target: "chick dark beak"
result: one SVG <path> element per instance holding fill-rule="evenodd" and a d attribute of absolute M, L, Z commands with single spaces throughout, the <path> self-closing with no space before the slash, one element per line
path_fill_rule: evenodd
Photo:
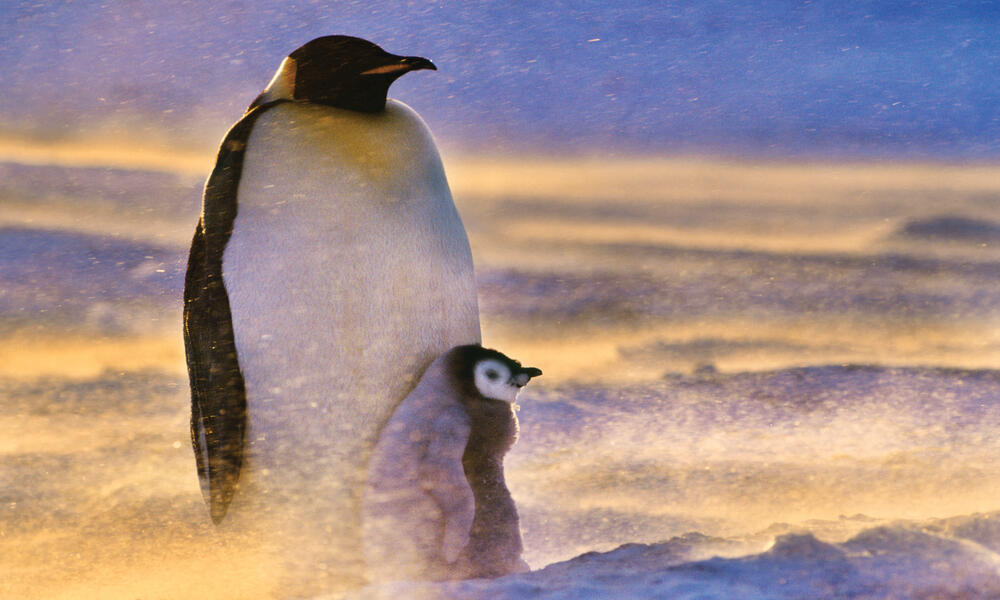
<path fill-rule="evenodd" d="M 529 382 L 531 378 L 536 377 L 542 374 L 542 370 L 532 367 L 523 367 L 513 378 L 514 384 L 518 387 L 524 387 Z"/>

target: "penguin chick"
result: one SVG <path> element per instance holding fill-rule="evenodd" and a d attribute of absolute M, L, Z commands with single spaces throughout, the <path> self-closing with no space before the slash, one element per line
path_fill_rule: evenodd
<path fill-rule="evenodd" d="M 363 511 L 363 536 L 365 556 L 371 580 L 416 579 L 440 580 L 479 577 L 494 577 L 529 570 L 521 558 L 522 546 L 517 509 L 504 481 L 503 458 L 518 438 L 518 426 L 514 403 L 521 389 L 542 371 L 521 364 L 501 353 L 475 344 L 454 347 L 432 363 L 413 390 L 402 402 L 382 430 L 370 459 Z"/>

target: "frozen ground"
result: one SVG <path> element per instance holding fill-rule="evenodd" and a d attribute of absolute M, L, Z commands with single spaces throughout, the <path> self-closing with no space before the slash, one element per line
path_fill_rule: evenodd
<path fill-rule="evenodd" d="M 995 212 L 1000 173 L 987 168 L 916 166 L 836 167 L 647 160 L 618 163 L 473 161 L 449 163 L 449 171 L 478 264 L 485 342 L 546 371 L 521 400 L 522 439 L 508 459 L 508 477 L 522 516 L 530 574 L 489 582 L 468 582 L 422 587 L 427 598 L 1000 598 L 1000 410 L 1000 320 L 1000 217 Z M 183 259 L 196 213 L 199 181 L 156 172 L 0 165 L 0 470 L 0 598 L 281 598 L 253 546 L 215 534 L 200 499 L 187 433 L 187 394 L 179 327 Z M 360 590 L 356 598 L 400 597 L 398 588 Z"/>

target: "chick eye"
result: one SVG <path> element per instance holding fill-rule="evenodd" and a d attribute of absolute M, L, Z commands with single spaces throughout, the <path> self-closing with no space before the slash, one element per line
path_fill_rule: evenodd
<path fill-rule="evenodd" d="M 488 379 L 492 380 L 496 380 L 499 376 L 498 372 L 492 369 L 486 371 L 486 375 Z"/>

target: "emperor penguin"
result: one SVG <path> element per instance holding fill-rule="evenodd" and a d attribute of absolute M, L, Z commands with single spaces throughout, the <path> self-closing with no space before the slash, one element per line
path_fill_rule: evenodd
<path fill-rule="evenodd" d="M 301 595 L 363 585 L 360 544 L 360 500 L 363 471 L 379 430 L 434 358 L 455 345 L 478 343 L 480 332 L 472 256 L 432 135 L 415 110 L 386 96 L 391 83 L 408 72 L 436 68 L 427 58 L 392 55 L 371 42 L 346 35 L 315 38 L 286 57 L 271 81 L 225 137 L 204 191 L 203 209 L 191 247 L 184 291 L 184 337 L 192 396 L 191 435 L 202 492 L 219 531 L 238 533 L 272 559 L 284 593 Z"/>
<path fill-rule="evenodd" d="M 503 457 L 517 440 L 516 398 L 525 385 L 542 370 L 524 366 L 503 354 L 476 344 L 454 347 L 432 363 L 416 387 L 397 408 L 381 432 L 371 458 L 365 490 L 363 514 L 364 551 L 371 579 L 376 582 L 425 579 L 436 580 L 500 576 L 529 570 L 521 557 L 522 545 L 517 509 L 504 480 Z"/>

